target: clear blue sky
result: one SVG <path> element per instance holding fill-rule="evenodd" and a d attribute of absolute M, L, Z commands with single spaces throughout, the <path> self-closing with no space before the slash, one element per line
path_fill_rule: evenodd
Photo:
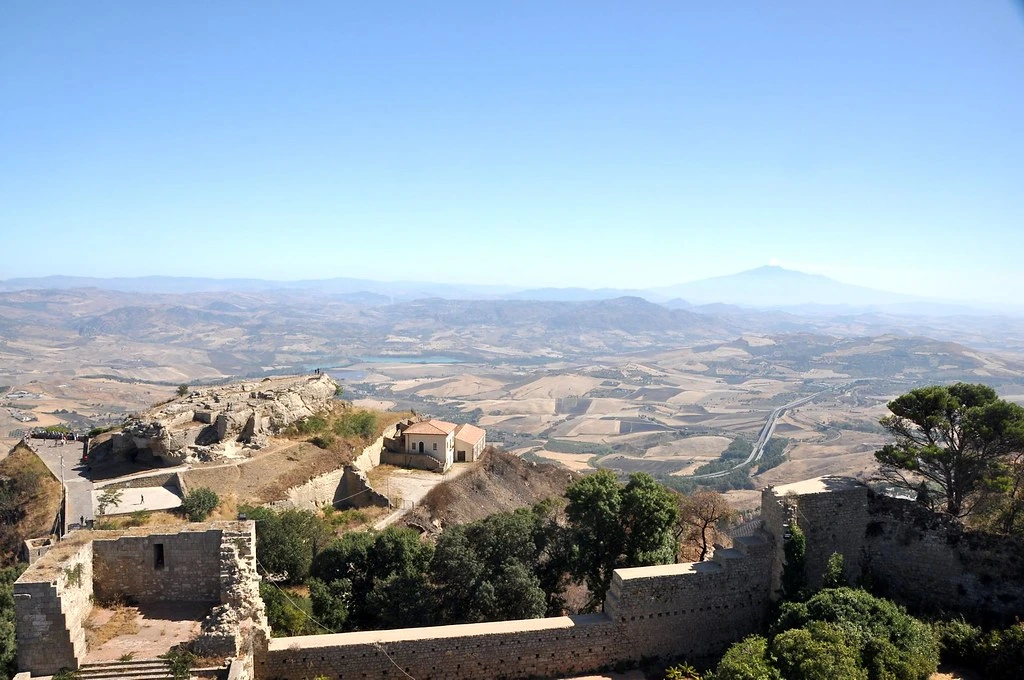
<path fill-rule="evenodd" d="M 0 7 L 0 278 L 54 274 L 125 276 L 154 274 L 294 279 L 338 276 L 530 285 L 645 287 L 671 284 L 776 263 L 859 284 L 938 296 L 1019 302 L 1024 273 L 1024 10 L 1011 0 L 811 2 L 160 2 L 9 2 Z"/>

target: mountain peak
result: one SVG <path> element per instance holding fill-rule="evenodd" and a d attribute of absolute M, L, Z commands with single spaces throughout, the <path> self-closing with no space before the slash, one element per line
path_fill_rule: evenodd
<path fill-rule="evenodd" d="M 714 277 L 660 289 L 658 293 L 671 297 L 680 297 L 694 304 L 720 303 L 758 307 L 778 308 L 804 305 L 861 306 L 883 305 L 909 301 L 909 296 L 840 282 L 819 274 L 811 274 L 771 264 L 733 274 Z"/>

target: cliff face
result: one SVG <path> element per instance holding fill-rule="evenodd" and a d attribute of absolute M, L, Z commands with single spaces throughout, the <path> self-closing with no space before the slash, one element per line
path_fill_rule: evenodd
<path fill-rule="evenodd" d="M 166 464 L 175 464 L 196 460 L 211 460 L 230 455 L 237 449 L 258 449 L 267 445 L 267 434 L 275 433 L 297 421 L 327 409 L 338 384 L 326 375 L 266 379 L 198 390 L 126 421 L 122 431 L 112 436 L 113 454 Z"/>

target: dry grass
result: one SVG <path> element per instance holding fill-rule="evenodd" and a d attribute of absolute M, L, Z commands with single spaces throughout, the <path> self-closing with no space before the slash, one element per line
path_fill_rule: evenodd
<path fill-rule="evenodd" d="M 86 632 L 86 640 L 89 649 L 96 649 L 112 639 L 121 636 L 136 635 L 140 629 L 138 622 L 139 616 L 138 608 L 129 606 L 122 603 L 116 603 L 107 608 L 95 607 L 84 625 Z"/>
<path fill-rule="evenodd" d="M 238 513 L 238 498 L 237 493 L 228 493 L 220 497 L 220 502 L 209 518 L 210 521 L 231 520 L 237 519 Z"/>
<path fill-rule="evenodd" d="M 117 530 L 138 527 L 167 526 L 176 526 L 188 523 L 181 515 L 171 511 L 142 511 L 137 513 L 109 516 L 97 521 L 97 528 L 104 530 Z"/>
<path fill-rule="evenodd" d="M 17 555 L 24 540 L 49 535 L 59 508 L 62 493 L 60 483 L 30 448 L 20 442 L 0 464 L 0 478 L 9 478 L 16 491 L 12 509 L 22 517 L 14 523 L 0 527 L 0 562 L 5 563 Z"/>

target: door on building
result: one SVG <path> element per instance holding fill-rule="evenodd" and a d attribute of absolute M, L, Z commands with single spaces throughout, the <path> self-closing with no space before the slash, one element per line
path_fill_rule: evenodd
<path fill-rule="evenodd" d="M 466 458 L 466 456 L 465 451 L 461 450 L 457 452 L 456 461 L 459 462 L 465 462 Z"/>
<path fill-rule="evenodd" d="M 419 444 L 419 453 L 424 453 L 424 442 L 420 441 Z"/>

